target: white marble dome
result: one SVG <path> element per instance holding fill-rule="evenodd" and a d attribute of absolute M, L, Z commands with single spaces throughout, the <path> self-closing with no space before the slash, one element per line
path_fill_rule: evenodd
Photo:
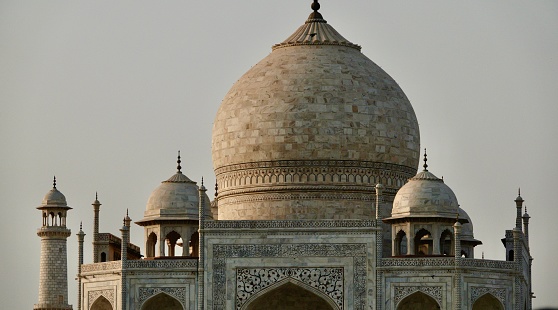
<path fill-rule="evenodd" d="M 179 170 L 178 172 L 155 188 L 148 199 L 143 221 L 148 220 L 199 220 L 199 188 L 194 181 L 191 180 Z M 206 213 L 211 219 L 210 202 L 209 198 L 206 194 L 205 199 L 207 208 Z"/>
<path fill-rule="evenodd" d="M 373 199 L 375 183 L 384 183 L 386 195 L 394 195 L 396 191 L 407 179 L 415 174 L 419 158 L 419 131 L 417 119 L 409 101 L 397 83 L 381 68 L 359 51 L 360 47 L 347 40 L 325 21 L 316 11 L 294 34 L 281 43 L 275 45 L 271 53 L 255 65 L 236 82 L 225 96 L 215 118 L 212 136 L 212 157 L 219 187 L 219 219 L 327 218 L 333 216 L 340 218 L 366 218 L 367 205 L 350 210 L 348 199 L 365 200 Z M 303 191 L 310 194 L 297 195 L 296 191 Z M 313 206 L 311 201 L 316 201 L 321 207 Z"/>
<path fill-rule="evenodd" d="M 66 206 L 67 202 L 65 196 L 55 187 L 53 187 L 44 197 L 42 201 L 42 205 L 55 205 Z"/>
<path fill-rule="evenodd" d="M 445 184 L 443 180 L 438 178 L 426 169 L 420 172 L 414 177 L 398 191 L 393 202 L 393 206 L 391 218 L 420 217 L 456 218 L 459 209 L 459 205 L 456 197 L 453 191 Z"/>

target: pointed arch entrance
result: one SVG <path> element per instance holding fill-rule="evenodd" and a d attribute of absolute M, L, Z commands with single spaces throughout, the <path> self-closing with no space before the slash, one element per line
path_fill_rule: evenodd
<path fill-rule="evenodd" d="M 113 310 L 112 304 L 103 296 L 102 295 L 98 297 L 92 305 L 90 309 L 91 310 Z"/>
<path fill-rule="evenodd" d="M 289 281 L 282 281 L 284 282 L 271 287 L 257 295 L 242 308 L 244 310 L 335 310 L 339 308 L 326 296 L 321 296 L 322 294 L 301 283 L 296 283 Z"/>
<path fill-rule="evenodd" d="M 504 308 L 501 302 L 495 297 L 489 293 L 488 293 L 477 299 L 473 305 L 472 310 L 504 310 Z"/>
<path fill-rule="evenodd" d="M 436 310 L 441 308 L 434 298 L 431 297 L 424 293 L 420 292 L 416 292 L 406 297 L 401 301 L 397 307 L 397 310 Z"/>
<path fill-rule="evenodd" d="M 184 310 L 183 306 L 178 300 L 171 296 L 165 293 L 160 293 L 149 299 L 142 305 L 141 310 Z"/>

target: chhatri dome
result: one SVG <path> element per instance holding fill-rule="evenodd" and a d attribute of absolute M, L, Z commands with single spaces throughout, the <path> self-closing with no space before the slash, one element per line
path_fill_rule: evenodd
<path fill-rule="evenodd" d="M 148 199 L 143 219 L 137 223 L 147 222 L 155 220 L 193 220 L 197 221 L 199 218 L 199 188 L 196 183 L 183 174 L 181 170 L 181 161 L 179 152 L 177 163 L 177 172 L 168 179 L 164 181 L 156 188 L 153 191 Z M 209 206 L 209 199 L 206 194 L 206 199 L 208 208 L 206 214 L 212 215 Z"/>
<path fill-rule="evenodd" d="M 417 172 L 420 145 L 418 122 L 410 102 L 396 82 L 385 71 L 360 52 L 361 48 L 338 33 L 319 13 L 319 4 L 314 0 L 313 10 L 306 22 L 284 41 L 272 47 L 272 52 L 243 75 L 226 94 L 215 118 L 212 136 L 212 158 L 219 188 L 219 219 L 311 219 L 328 218 L 371 219 L 375 184 L 382 182 L 387 201 L 392 200 L 398 188 Z"/>
<path fill-rule="evenodd" d="M 413 217 L 434 217 L 455 219 L 459 211 L 459 205 L 456 196 L 450 187 L 445 184 L 443 180 L 437 177 L 428 170 L 427 157 L 426 152 L 424 155 L 424 170 L 420 172 L 415 176 L 397 192 L 393 203 L 392 218 Z"/>

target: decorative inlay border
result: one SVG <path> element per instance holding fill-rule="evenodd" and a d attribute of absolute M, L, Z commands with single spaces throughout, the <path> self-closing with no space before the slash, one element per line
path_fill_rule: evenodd
<path fill-rule="evenodd" d="M 394 289 L 395 289 L 394 296 L 395 307 L 397 307 L 400 301 L 406 297 L 416 292 L 422 292 L 430 296 L 435 299 L 438 303 L 438 305 L 442 305 L 442 296 L 443 286 L 395 286 Z"/>
<path fill-rule="evenodd" d="M 448 267 L 455 266 L 454 258 L 381 258 L 381 267 L 417 267 L 421 266 L 436 267 Z"/>
<path fill-rule="evenodd" d="M 254 221 L 233 221 L 221 220 L 219 221 L 205 221 L 203 228 L 206 229 L 270 229 L 277 228 L 281 229 L 290 228 L 370 228 L 375 227 L 375 221 L 371 220 L 286 220 Z"/>
<path fill-rule="evenodd" d="M 85 264 L 81 265 L 81 273 L 100 271 L 120 271 L 121 269 L 121 261 L 113 261 L 109 262 L 106 262 L 89 264 Z"/>
<path fill-rule="evenodd" d="M 227 292 L 226 287 L 226 262 L 227 258 L 289 257 L 352 257 L 354 266 L 353 291 L 353 295 L 354 309 L 361 310 L 365 310 L 366 300 L 366 261 L 367 253 L 365 244 L 275 244 L 255 245 L 251 244 L 235 245 L 217 244 L 213 246 L 213 261 L 212 265 L 213 273 L 212 281 L 213 285 L 213 296 L 212 300 L 213 304 L 209 301 L 208 308 L 218 310 L 226 310 L 226 296 Z"/>
<path fill-rule="evenodd" d="M 165 293 L 173 297 L 174 297 L 182 303 L 182 305 L 186 305 L 186 298 L 187 292 L 185 287 L 140 287 L 139 292 L 138 309 L 140 309 L 144 301 L 145 301 L 151 297 L 156 295 L 160 293 Z"/>
<path fill-rule="evenodd" d="M 416 168 L 413 168 L 401 165 L 380 162 L 349 160 L 276 160 L 274 161 L 263 161 L 235 164 L 220 167 L 214 170 L 217 175 L 222 173 L 241 170 L 264 168 L 272 168 L 276 169 L 287 168 L 303 168 L 307 167 L 318 168 L 338 168 L 342 169 L 346 167 L 357 168 L 370 168 L 385 171 L 390 171 L 416 175 Z"/>
<path fill-rule="evenodd" d="M 344 288 L 343 283 L 344 277 L 343 268 L 282 268 L 240 268 L 236 270 L 236 286 L 237 290 L 236 297 L 236 309 L 238 310 L 254 295 L 272 285 L 286 279 L 291 278 L 301 282 L 323 293 L 328 296 L 335 302 L 339 309 L 343 309 L 343 292 Z"/>
<path fill-rule="evenodd" d="M 400 165 L 376 162 L 331 160 L 316 160 L 312 161 L 298 160 L 290 160 L 288 161 L 278 161 L 256 162 L 231 165 L 220 167 L 215 170 L 221 197 L 244 193 L 244 188 L 256 185 L 268 185 L 273 184 L 276 190 L 287 190 L 276 185 L 305 184 L 309 183 L 329 185 L 359 185 L 361 191 L 378 183 L 383 183 L 388 193 L 402 186 L 408 179 L 416 174 L 416 169 Z"/>
<path fill-rule="evenodd" d="M 360 201 L 373 202 L 375 196 L 370 189 L 359 188 L 360 193 L 349 192 L 339 193 L 339 191 L 349 191 L 353 190 L 346 187 L 339 187 L 336 191 L 320 186 L 310 186 L 306 187 L 289 188 L 283 187 L 270 187 L 265 189 L 257 188 L 248 190 L 236 191 L 233 193 L 227 193 L 227 196 L 223 196 L 219 198 L 219 206 L 230 204 L 234 204 L 250 202 L 271 201 L 294 200 L 318 200 L 322 199 L 327 200 L 356 200 Z M 277 193 L 278 190 L 284 193 Z"/>
<path fill-rule="evenodd" d="M 91 307 L 96 300 L 101 296 L 102 296 L 110 302 L 113 308 L 114 308 L 114 290 L 96 290 L 92 291 L 88 291 L 88 304 L 90 309 Z"/>
<path fill-rule="evenodd" d="M 385 258 L 381 259 L 380 267 L 416 267 L 420 266 L 433 267 L 446 267 L 455 266 L 455 258 L 451 257 L 432 257 L 430 258 Z M 460 267 L 481 268 L 485 268 L 509 271 L 513 270 L 515 262 L 479 259 L 462 259 L 460 261 Z"/>
<path fill-rule="evenodd" d="M 470 288 L 471 292 L 470 295 L 471 305 L 473 305 L 476 301 L 476 300 L 486 294 L 490 294 L 496 298 L 505 306 L 506 304 L 506 289 L 504 288 L 481 287 L 474 286 Z"/>
<path fill-rule="evenodd" d="M 127 269 L 178 269 L 197 268 L 198 264 L 198 259 L 174 259 L 176 260 L 171 259 L 167 260 L 164 260 L 128 260 L 126 265 Z"/>

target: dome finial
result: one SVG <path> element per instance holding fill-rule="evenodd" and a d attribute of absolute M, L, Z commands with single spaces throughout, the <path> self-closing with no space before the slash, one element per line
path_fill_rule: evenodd
<path fill-rule="evenodd" d="M 423 168 L 424 166 L 424 171 L 428 171 L 427 168 L 428 168 L 427 161 L 427 152 L 425 147 L 424 152 L 424 163 Z"/>
<path fill-rule="evenodd" d="M 319 5 L 318 0 L 314 0 L 312 4 L 311 5 L 312 10 L 315 12 L 317 12 L 320 8 L 320 3 Z"/>
<path fill-rule="evenodd" d="M 181 161 L 180 150 L 178 150 L 177 166 L 177 173 L 181 173 Z"/>
<path fill-rule="evenodd" d="M 202 175 L 201 180 L 201 185 L 204 186 L 204 179 Z"/>
<path fill-rule="evenodd" d="M 53 179 L 53 188 L 56 189 L 56 176 L 54 176 Z"/>
<path fill-rule="evenodd" d="M 322 15 L 317 11 L 320 9 L 320 5 L 318 2 L 318 0 L 314 0 L 312 4 L 311 5 L 311 9 L 315 12 L 313 12 L 309 15 L 307 23 L 310 21 L 319 22 L 324 22 Z"/>

